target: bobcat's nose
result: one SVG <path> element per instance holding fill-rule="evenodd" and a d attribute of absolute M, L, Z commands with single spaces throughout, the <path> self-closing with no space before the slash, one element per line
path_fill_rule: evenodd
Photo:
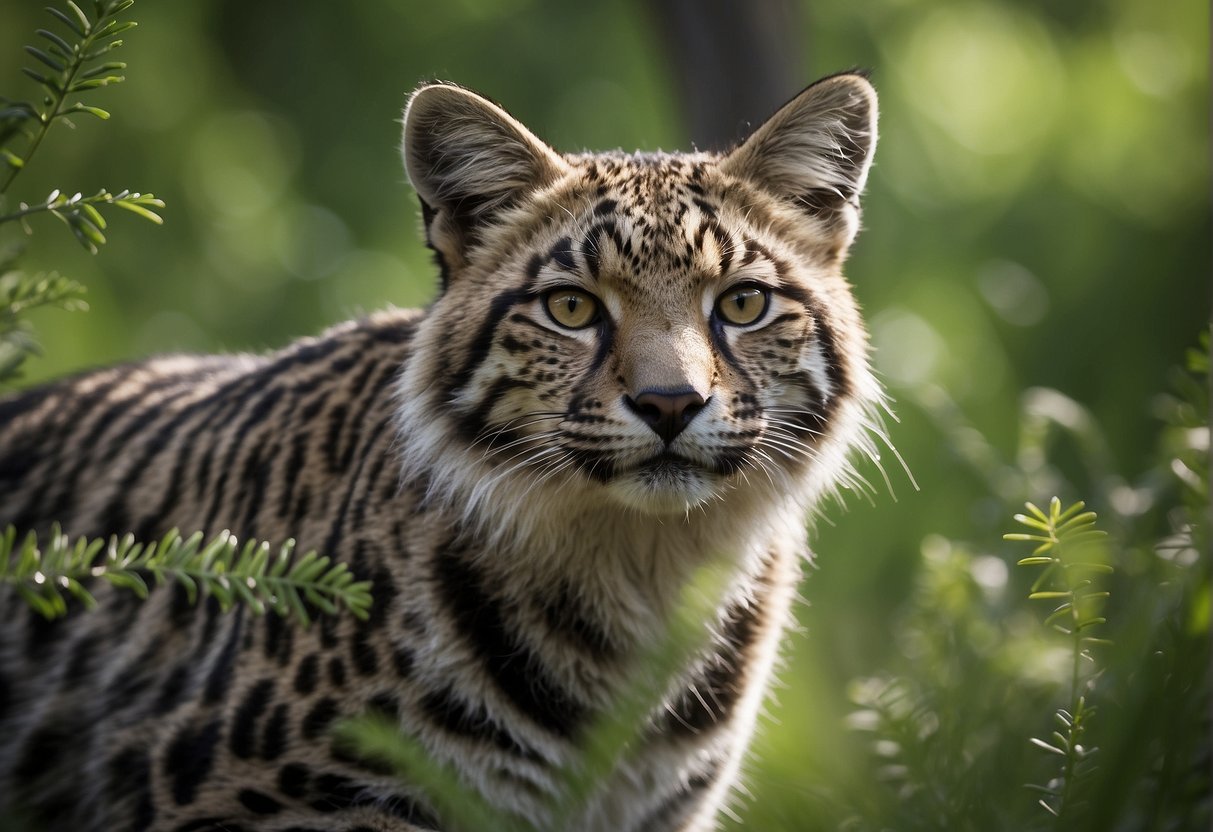
<path fill-rule="evenodd" d="M 624 396 L 625 404 L 668 444 L 674 440 L 697 414 L 706 407 L 708 400 L 692 389 L 684 389 L 674 391 L 646 390 L 636 397 Z"/>

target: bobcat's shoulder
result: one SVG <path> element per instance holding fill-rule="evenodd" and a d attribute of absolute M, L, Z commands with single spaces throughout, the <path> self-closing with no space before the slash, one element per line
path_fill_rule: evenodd
<path fill-rule="evenodd" d="M 710 622 L 711 643 L 677 674 L 641 739 L 582 806 L 569 828 L 611 830 L 709 829 L 735 782 L 787 617 L 805 547 L 803 522 L 821 493 L 849 477 L 848 460 L 881 397 L 866 364 L 867 337 L 841 267 L 858 225 L 858 203 L 875 139 L 875 97 L 864 78 L 843 74 L 809 87 L 729 154 L 557 154 L 495 104 L 452 84 L 422 86 L 406 111 L 404 155 L 444 282 L 439 298 L 424 312 L 384 312 L 262 357 L 172 357 L 104 369 L 0 401 L 0 522 L 43 531 L 56 521 L 70 534 L 158 536 L 171 527 L 298 542 L 340 559 L 375 588 L 370 620 L 327 617 L 308 630 L 188 601 L 183 590 L 157 590 L 147 602 L 101 590 L 101 609 L 49 623 L 31 616 L 15 596 L 3 595 L 0 658 L 0 802 L 57 829 L 438 829 L 441 824 L 422 790 L 334 743 L 329 729 L 339 718 L 378 708 L 498 807 L 544 829 L 579 740 L 626 687 L 647 647 L 661 635 L 688 576 L 709 561 L 727 568 L 731 580 Z"/>

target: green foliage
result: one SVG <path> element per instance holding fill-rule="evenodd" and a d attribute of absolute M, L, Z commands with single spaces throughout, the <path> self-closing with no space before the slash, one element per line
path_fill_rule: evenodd
<path fill-rule="evenodd" d="M 55 189 L 43 201 L 32 205 L 21 202 L 17 211 L 0 216 L 0 223 L 19 220 L 24 224 L 29 216 L 44 212 L 49 213 L 62 221 L 71 231 L 79 243 L 91 253 L 96 254 L 100 246 L 107 242 L 104 231 L 109 225 L 97 208 L 104 206 L 114 206 L 122 208 L 157 224 L 163 224 L 163 219 L 150 208 L 164 208 L 164 203 L 150 194 L 145 195 L 124 190 L 116 194 L 103 189 L 92 196 L 86 197 L 79 193 L 69 197 Z"/>
<path fill-rule="evenodd" d="M 1098 422 L 1056 391 L 1036 391 L 1026 398 L 1015 464 L 1002 462 L 986 438 L 969 434 L 965 457 L 1003 494 L 1059 480 L 1052 458 L 1079 448 L 1078 466 L 1099 472 L 1091 489 L 1101 505 L 1101 530 L 1083 501 L 1066 507 L 1055 497 L 1045 510 L 1031 504 L 1015 518 L 1026 530 L 1004 538 L 1034 545 L 1015 572 L 983 548 L 933 535 L 924 542 L 922 564 L 908 602 L 892 623 L 898 660 L 852 684 L 850 726 L 866 739 L 869 756 L 862 787 L 833 786 L 834 822 L 849 830 L 1019 830 L 1042 828 L 1075 830 L 1206 829 L 1210 820 L 1208 477 L 1208 337 L 1202 333 L 1201 347 L 1188 353 L 1187 371 L 1175 373 L 1175 393 L 1159 399 L 1157 408 L 1164 421 L 1158 462 L 1132 483 L 1106 466 Z M 1028 605 L 1042 601 L 1051 605 L 1041 629 Z M 1026 782 L 1049 814 L 1031 808 L 1021 789 Z M 1051 733 L 1038 731 L 1049 709 Z M 1021 586 L 1017 574 L 1040 570 Z"/>
<path fill-rule="evenodd" d="M 72 0 L 66 0 L 67 12 L 50 6 L 46 10 L 61 25 L 61 33 L 46 29 L 38 29 L 36 34 L 47 42 L 40 46 L 27 45 L 24 50 L 43 66 L 22 68 L 23 72 L 41 86 L 44 94 L 39 105 L 27 101 L 0 97 L 0 160 L 7 164 L 8 170 L 0 181 L 0 194 L 4 194 L 17 176 L 27 165 L 53 124 L 77 114 L 87 114 L 103 119 L 109 119 L 108 112 L 74 99 L 80 94 L 123 81 L 124 77 L 113 73 L 125 69 L 126 63 L 109 61 L 98 64 L 98 61 L 124 44 L 117 36 L 135 26 L 135 21 L 119 21 L 116 17 L 133 5 L 134 0 L 94 0 L 92 19 Z M 23 136 L 27 141 L 24 152 L 19 154 L 8 148 L 8 144 L 17 136 Z"/>
<path fill-rule="evenodd" d="M 891 621 L 900 658 L 875 673 L 853 680 L 847 690 L 854 707 L 845 723 L 866 746 L 861 778 L 847 790 L 836 795 L 833 824 L 854 832 L 896 829 L 900 832 L 1023 830 L 1030 828 L 1030 818 L 1019 785 L 1033 776 L 1030 750 L 1021 731 L 1047 706 L 1057 685 L 1060 651 L 1015 603 L 1006 586 L 1007 570 L 1003 560 L 972 546 L 933 534 L 922 543 L 922 564 L 906 604 Z M 845 782 L 835 779 L 830 789 L 841 789 Z"/>
<path fill-rule="evenodd" d="M 371 602 L 369 582 L 356 581 L 346 566 L 312 552 L 296 558 L 292 539 L 273 552 L 268 543 L 251 540 L 242 545 L 226 530 L 204 544 L 201 532 L 184 539 L 174 530 L 159 541 L 144 545 L 130 536 L 108 540 L 80 538 L 73 541 L 55 526 L 46 545 L 41 547 L 33 531 L 18 542 L 15 527 L 9 526 L 0 540 L 0 585 L 12 586 L 33 609 L 49 619 L 67 614 L 69 596 L 91 609 L 97 604 L 86 583 L 99 579 L 146 599 L 149 591 L 146 575 L 159 585 L 171 580 L 183 585 L 192 604 L 202 595 L 214 595 L 224 610 L 239 602 L 258 615 L 269 610 L 307 626 L 314 611 L 335 615 L 343 607 L 359 618 L 366 618 Z"/>
<path fill-rule="evenodd" d="M 1060 602 L 1044 622 L 1071 639 L 1072 647 L 1070 708 L 1058 708 L 1053 717 L 1060 729 L 1052 731 L 1051 740 L 1032 738 L 1032 743 L 1047 752 L 1060 756 L 1063 760 L 1061 773 L 1044 785 L 1032 785 L 1033 789 L 1044 794 L 1039 804 L 1059 820 L 1068 819 L 1074 809 L 1080 784 L 1095 768 L 1093 759 L 1099 747 L 1084 745 L 1084 736 L 1097 709 L 1087 704 L 1086 690 L 1089 674 L 1083 674 L 1083 662 L 1095 663 L 1089 651 L 1090 646 L 1111 644 L 1108 640 L 1091 635 L 1091 630 L 1107 621 L 1098 614 L 1111 594 L 1096 583 L 1096 578 L 1113 573 L 1113 569 L 1106 561 L 1105 532 L 1095 528 L 1096 512 L 1083 512 L 1085 504 L 1080 501 L 1063 510 L 1059 498 L 1053 497 L 1047 514 L 1030 502 L 1026 504 L 1029 514 L 1016 514 L 1015 520 L 1033 531 L 1029 533 L 1011 533 L 1003 535 L 1005 540 L 1037 543 L 1031 556 L 1019 559 L 1018 566 L 1045 566 L 1032 586 L 1028 599 Z"/>
<path fill-rule="evenodd" d="M 31 310 L 41 307 L 53 307 L 70 311 L 87 309 L 87 303 L 83 300 L 84 286 L 54 273 L 29 275 L 17 270 L 8 270 L 14 260 L 11 255 L 6 261 L 0 256 L 0 386 L 18 377 L 20 367 L 26 357 L 40 353 L 40 348 L 24 315 Z"/>
<path fill-rule="evenodd" d="M 135 0 L 94 0 L 92 18 L 74 0 L 66 0 L 66 10 L 47 7 L 59 30 L 37 29 L 41 46 L 26 45 L 25 50 L 40 66 L 23 68 L 23 72 L 42 87 L 43 95 L 39 103 L 0 96 L 0 227 L 16 222 L 30 235 L 29 218 L 48 213 L 63 222 L 82 246 L 94 255 L 105 242 L 108 224 L 100 209 L 116 206 L 160 225 L 164 221 L 153 209 L 165 207 L 154 195 L 102 189 L 88 198 L 78 191 L 73 196 L 56 188 L 39 202 L 18 202 L 16 210 L 9 210 L 7 192 L 19 174 L 26 169 L 52 126 L 82 113 L 107 120 L 110 113 L 81 101 L 78 95 L 124 81 L 124 76 L 113 74 L 126 68 L 126 63 L 102 60 L 124 43 L 116 36 L 134 27 L 136 22 L 117 19 Z M 54 272 L 26 274 L 15 268 L 23 249 L 14 247 L 0 257 L 0 385 L 15 379 L 25 358 L 40 351 L 23 314 L 31 309 L 46 306 L 72 310 L 88 308 L 80 298 L 84 287 Z"/>
<path fill-rule="evenodd" d="M 103 189 L 88 198 L 77 192 L 71 197 L 57 188 L 39 203 L 19 202 L 17 211 L 3 211 L 3 198 L 19 173 L 25 169 L 54 123 L 77 114 L 86 114 L 108 120 L 109 112 L 74 99 L 80 94 L 123 81 L 124 77 L 112 73 L 125 69 L 125 62 L 98 62 L 124 43 L 116 36 L 136 26 L 134 21 L 119 21 L 118 16 L 133 5 L 134 0 L 94 0 L 92 19 L 72 0 L 66 1 L 70 13 L 49 6 L 47 10 L 66 30 L 62 35 L 43 28 L 36 33 L 48 43 L 41 47 L 26 45 L 25 51 L 43 65 L 37 68 L 23 67 L 23 72 L 43 88 L 41 105 L 0 96 L 0 160 L 7 165 L 7 173 L 0 175 L 0 225 L 20 220 L 28 232 L 27 218 L 38 213 L 50 213 L 65 223 L 82 246 L 93 253 L 107 241 L 103 232 L 107 226 L 99 207 L 118 206 L 161 225 L 163 219 L 150 208 L 164 208 L 164 203 L 150 194 L 145 195 L 124 190 L 116 194 Z M 7 146 L 19 137 L 26 139 L 23 152 L 17 153 Z"/>

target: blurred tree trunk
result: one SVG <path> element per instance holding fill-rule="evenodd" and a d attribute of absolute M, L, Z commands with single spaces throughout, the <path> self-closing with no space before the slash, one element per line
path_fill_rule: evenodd
<path fill-rule="evenodd" d="M 799 0 L 651 0 L 648 5 L 661 31 L 664 52 L 677 83 L 687 125 L 692 140 L 699 149 L 723 149 L 744 138 L 747 133 L 809 82 L 805 75 L 807 45 L 802 4 Z"/>

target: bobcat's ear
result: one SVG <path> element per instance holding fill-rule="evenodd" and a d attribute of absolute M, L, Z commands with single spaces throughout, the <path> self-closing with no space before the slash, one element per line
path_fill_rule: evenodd
<path fill-rule="evenodd" d="M 431 245 L 446 254 L 433 236 L 435 221 L 440 221 L 460 239 L 446 242 L 462 247 L 475 238 L 479 229 L 492 222 L 495 214 L 527 193 L 555 179 L 565 167 L 564 160 L 503 109 L 478 94 L 452 84 L 436 83 L 422 86 L 411 95 L 404 113 L 403 154 L 407 173 L 422 202 Z"/>
<path fill-rule="evenodd" d="M 859 195 L 865 184 L 877 138 L 877 96 L 871 84 L 860 74 L 841 74 L 818 81 L 787 103 L 722 160 L 720 168 L 731 175 L 752 181 L 768 191 L 792 201 L 811 214 L 822 217 L 839 236 L 843 247 L 848 246 L 858 226 Z"/>

